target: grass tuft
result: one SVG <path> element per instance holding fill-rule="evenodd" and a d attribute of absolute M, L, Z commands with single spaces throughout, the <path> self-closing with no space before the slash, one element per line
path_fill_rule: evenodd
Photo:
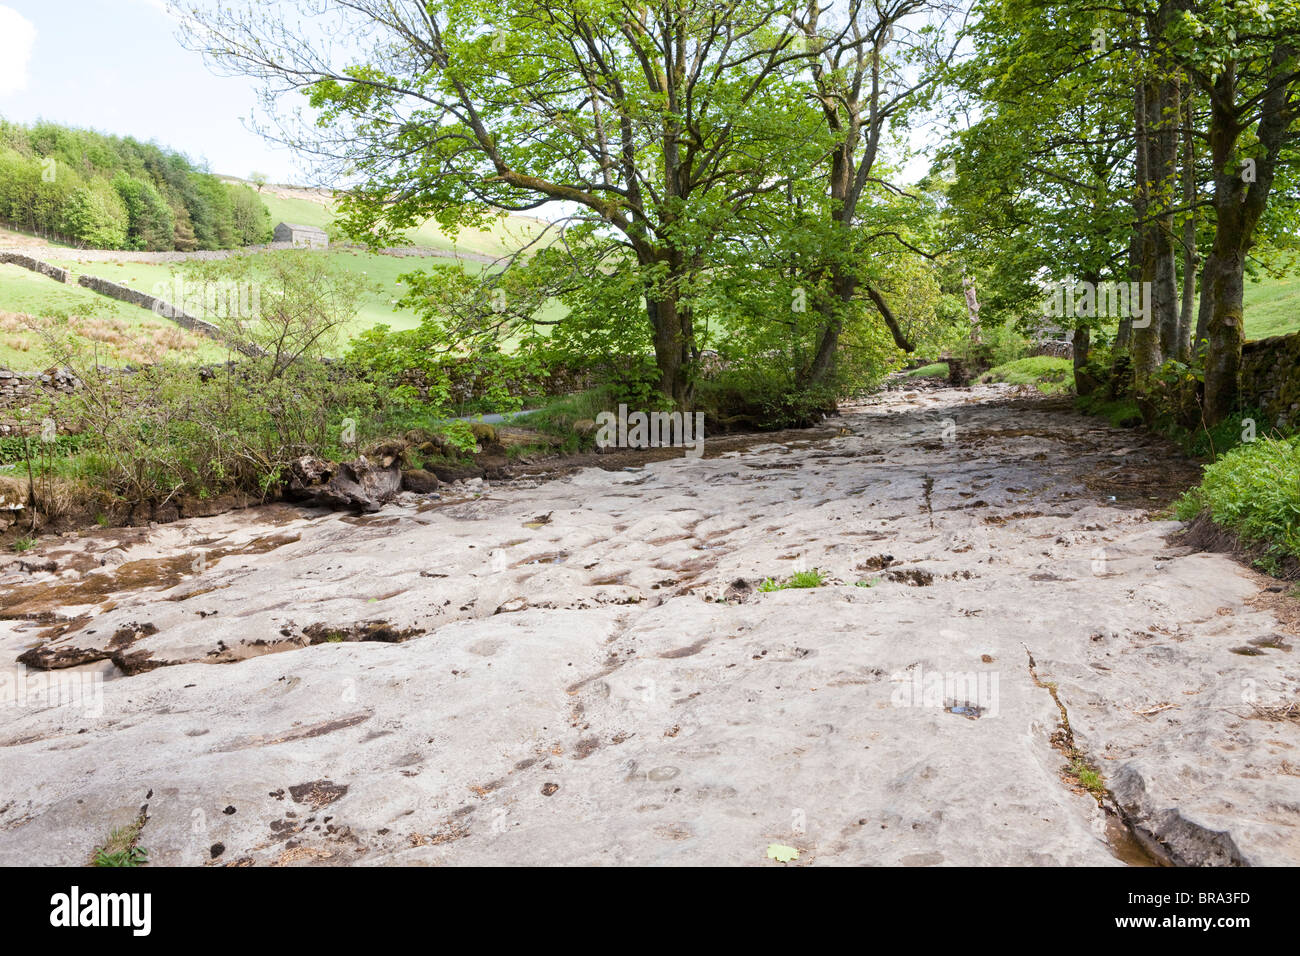
<path fill-rule="evenodd" d="M 823 585 L 826 581 L 825 575 L 816 568 L 808 570 L 796 572 L 782 582 L 772 578 L 767 578 L 759 587 L 760 592 L 770 592 L 789 589 L 800 589 L 815 588 Z"/>

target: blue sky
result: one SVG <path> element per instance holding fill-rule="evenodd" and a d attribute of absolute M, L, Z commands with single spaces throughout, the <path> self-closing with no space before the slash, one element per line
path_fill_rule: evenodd
<path fill-rule="evenodd" d="M 256 108 L 255 87 L 247 78 L 219 76 L 210 72 L 199 55 L 179 46 L 174 20 L 166 13 L 164 0 L 0 0 L 0 117 L 23 124 L 40 119 L 153 141 L 206 163 L 213 172 L 243 177 L 258 169 L 275 182 L 307 182 L 287 151 L 264 141 L 243 124 Z"/>
<path fill-rule="evenodd" d="M 0 117 L 25 124 L 40 119 L 153 141 L 205 163 L 215 173 L 244 177 L 256 169 L 277 183 L 314 184 L 288 151 L 265 141 L 245 125 L 257 108 L 254 82 L 245 77 L 218 76 L 208 69 L 200 55 L 182 48 L 176 36 L 177 25 L 166 9 L 166 0 L 0 0 Z M 928 170 L 929 159 L 920 155 L 906 165 L 899 179 L 913 183 Z M 913 149 L 924 149 L 925 133 L 916 129 L 907 136 Z"/>

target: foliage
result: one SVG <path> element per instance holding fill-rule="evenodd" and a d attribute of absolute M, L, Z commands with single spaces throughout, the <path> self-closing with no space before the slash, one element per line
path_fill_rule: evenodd
<path fill-rule="evenodd" d="M 0 462 L 7 463 L 17 462 L 25 458 L 33 439 L 22 435 L 11 435 L 0 436 Z M 52 454 L 57 457 L 64 457 L 75 454 L 86 442 L 86 436 L 80 435 L 59 434 L 54 437 Z"/>
<path fill-rule="evenodd" d="M 1218 526 L 1238 536 L 1243 546 L 1261 550 L 1266 569 L 1276 571 L 1287 561 L 1300 561 L 1300 436 L 1283 439 L 1263 438 L 1237 446 L 1206 467 L 1200 484 L 1185 494 L 1176 504 L 1175 513 L 1179 520 L 1188 521 L 1204 513 Z"/>
<path fill-rule="evenodd" d="M 706 420 L 722 430 L 742 430 L 752 428 L 763 430 L 806 427 L 819 421 L 834 407 L 837 392 L 833 384 L 800 386 L 788 372 L 753 365 L 723 371 L 714 378 L 701 382 L 697 395 L 698 408 L 706 414 Z"/>
<path fill-rule="evenodd" d="M 1142 415 L 1136 403 L 1130 399 L 1107 399 L 1100 391 L 1093 394 L 1079 397 L 1076 401 L 1076 405 L 1085 412 L 1104 419 L 1114 428 L 1131 428 L 1143 424 Z"/>
<path fill-rule="evenodd" d="M 56 234 L 84 246 L 112 249 L 177 250 L 229 248 L 268 241 L 271 233 L 270 213 L 255 192 L 247 186 L 226 183 L 199 168 L 183 156 L 150 143 L 46 123 L 23 126 L 0 120 L 0 219 L 23 230 Z"/>
<path fill-rule="evenodd" d="M 602 412 L 615 410 L 619 404 L 617 395 L 608 385 L 558 398 L 531 412 L 515 417 L 513 422 L 551 434 L 563 436 L 572 433 L 575 423 L 585 420 L 593 420 Z"/>
<path fill-rule="evenodd" d="M 166 362 L 129 372 L 106 369 L 82 339 L 51 336 L 50 351 L 84 383 L 80 389 L 57 400 L 51 416 L 81 432 L 75 456 L 57 466 L 65 476 L 82 479 L 106 494 L 131 502 L 165 502 L 181 494 L 202 495 L 232 491 L 265 496 L 280 482 L 288 465 L 300 455 L 315 454 L 337 460 L 354 455 L 358 443 L 379 434 L 386 396 L 382 387 L 336 371 L 324 361 L 339 328 L 353 317 L 359 292 L 357 277 L 333 272 L 308 254 L 286 252 L 200 264 L 191 274 L 199 279 L 252 282 L 260 294 L 247 300 L 258 308 L 252 317 L 232 317 L 224 323 L 227 337 L 245 350 L 238 360 L 206 369 Z"/>
<path fill-rule="evenodd" d="M 769 845 L 767 849 L 767 857 L 781 863 L 788 863 L 798 859 L 799 855 L 798 849 L 786 845 L 773 843 Z"/>
<path fill-rule="evenodd" d="M 981 340 L 978 344 L 963 334 L 945 340 L 949 354 L 972 365 L 979 364 L 990 367 L 1008 364 L 1025 356 L 1031 344 L 1031 340 L 1018 330 L 1015 324 L 1009 323 L 993 325 L 982 325 Z"/>
<path fill-rule="evenodd" d="M 334 355 L 340 346 L 342 333 L 354 317 L 370 282 L 360 274 L 332 268 L 327 258 L 305 250 L 280 250 L 262 253 L 233 255 L 221 260 L 189 263 L 184 276 L 198 292 L 221 291 L 224 304 L 218 323 L 227 341 L 246 354 L 264 356 L 269 360 L 268 373 L 272 379 L 299 360 Z"/>
<path fill-rule="evenodd" d="M 148 851 L 137 844 L 147 819 L 143 808 L 141 813 L 131 824 L 113 829 L 103 843 L 94 849 L 91 859 L 91 865 L 97 867 L 137 867 L 148 863 Z"/>
<path fill-rule="evenodd" d="M 232 71 L 252 74 L 272 89 L 297 89 L 314 109 L 315 124 L 303 127 L 288 111 L 276 117 L 287 137 L 312 149 L 323 165 L 360 182 L 342 199 L 340 225 L 351 238 L 382 246 L 432 216 L 446 232 L 485 226 L 500 213 L 562 203 L 575 239 L 522 251 L 504 268 L 487 269 L 471 283 L 461 275 L 411 276 L 412 296 L 435 301 L 438 321 L 421 342 L 465 355 L 505 348 L 504 339 L 524 353 L 543 350 L 536 315 L 542 302 L 560 300 L 570 313 L 551 329 L 549 349 L 582 353 L 633 373 L 615 386 L 650 408 L 664 400 L 684 408 L 694 399 L 709 346 L 745 342 L 747 368 L 823 385 L 824 343 L 845 324 L 848 379 L 876 380 L 896 358 L 890 338 L 864 326 L 892 317 L 855 299 L 851 286 L 860 282 L 879 307 L 892 280 L 902 282 L 896 301 L 930 310 L 912 245 L 926 239 L 934 206 L 883 184 L 888 164 L 875 162 L 885 122 L 914 101 L 902 78 L 935 43 L 936 31 L 899 25 L 910 39 L 882 61 L 885 32 L 917 7 L 904 3 L 886 17 L 867 3 L 854 3 L 853 24 L 802 22 L 799 11 L 777 0 L 678 0 L 648 13 L 601 2 L 509 0 L 505 4 L 439 0 L 409 10 L 356 4 L 334 9 L 299 7 L 294 13 L 330 18 L 330 31 L 354 29 L 365 41 L 341 56 L 297 39 L 301 31 L 268 6 L 191 10 L 182 18 L 186 41 Z M 789 342 L 784 315 L 764 308 L 762 298 L 788 297 L 792 283 L 802 284 L 814 305 Z M 843 146 L 855 168 L 852 215 L 842 195 L 827 196 L 825 159 Z M 835 116 L 837 93 L 869 90 Z M 859 78 L 837 76 L 838 49 Z M 641 355 L 655 362 L 657 382 L 643 374 Z"/>

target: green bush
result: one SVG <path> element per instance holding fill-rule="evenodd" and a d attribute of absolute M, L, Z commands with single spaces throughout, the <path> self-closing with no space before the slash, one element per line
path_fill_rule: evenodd
<path fill-rule="evenodd" d="M 379 433 L 379 396 L 371 386 L 333 375 L 317 362 L 298 362 L 275 375 L 268 374 L 269 358 L 217 369 L 206 381 L 190 366 L 156 365 L 129 375 L 84 374 L 85 388 L 64 400 L 57 415 L 84 428 L 74 455 L 57 466 L 61 475 L 78 478 L 127 502 L 162 501 L 182 493 L 202 497 L 234 491 L 257 495 L 267 494 L 282 478 L 289 463 L 306 453 L 336 459 L 355 456 L 356 446 Z"/>
<path fill-rule="evenodd" d="M 28 454 L 34 454 L 42 450 L 41 443 L 38 434 L 33 434 L 27 437 L 11 434 L 0 438 L 0 465 L 23 461 Z M 56 436 L 51 448 L 43 449 L 53 457 L 66 457 L 74 455 L 86 444 L 87 436 L 80 434 L 71 435 L 61 434 Z"/>
<path fill-rule="evenodd" d="M 1284 439 L 1263 439 L 1239 445 L 1205 468 L 1201 484 L 1189 491 L 1175 504 L 1175 515 L 1186 522 L 1205 514 L 1219 527 L 1236 535 L 1244 546 L 1262 551 L 1261 566 L 1275 574 L 1285 563 L 1300 560 L 1300 436 Z"/>
<path fill-rule="evenodd" d="M 993 367 L 1004 365 L 1024 357 L 1031 344 L 1031 340 L 1009 325 L 987 325 L 981 328 L 981 343 L 972 343 L 965 329 L 957 324 L 950 334 L 961 336 L 951 346 L 951 354 L 973 365 L 978 365 L 981 360 Z"/>
<path fill-rule="evenodd" d="M 712 379 L 699 382 L 696 402 L 698 410 L 703 411 L 709 424 L 722 430 L 751 428 L 765 430 L 804 427 L 817 423 L 834 409 L 838 391 L 834 384 L 801 388 L 782 372 L 776 369 L 758 366 L 725 370 Z"/>

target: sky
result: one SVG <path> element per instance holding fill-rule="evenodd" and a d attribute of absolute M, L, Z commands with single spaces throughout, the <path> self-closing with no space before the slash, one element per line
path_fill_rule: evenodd
<path fill-rule="evenodd" d="M 274 183 L 304 183 L 309 180 L 288 151 L 267 142 L 245 126 L 256 107 L 255 85 L 248 78 L 220 76 L 210 71 L 199 54 L 181 48 L 174 20 L 167 14 L 164 0 L 0 0 L 0 117 L 24 124 L 40 119 L 154 142 L 183 153 L 218 174 L 245 177 L 252 171 L 263 172 Z"/>
<path fill-rule="evenodd" d="M 246 178 L 253 171 L 264 173 L 272 183 L 314 184 L 312 178 L 286 149 L 268 142 L 247 127 L 257 108 L 255 83 L 247 77 L 218 75 L 209 70 L 200 54 L 184 49 L 177 38 L 177 26 L 162 0 L 0 0 L 0 117 L 24 124 L 40 119 L 150 141 L 182 153 L 219 174 Z M 921 155 L 908 162 L 897 178 L 912 184 L 928 171 L 929 159 Z M 913 149 L 924 150 L 926 136 L 915 130 L 907 137 Z"/>

